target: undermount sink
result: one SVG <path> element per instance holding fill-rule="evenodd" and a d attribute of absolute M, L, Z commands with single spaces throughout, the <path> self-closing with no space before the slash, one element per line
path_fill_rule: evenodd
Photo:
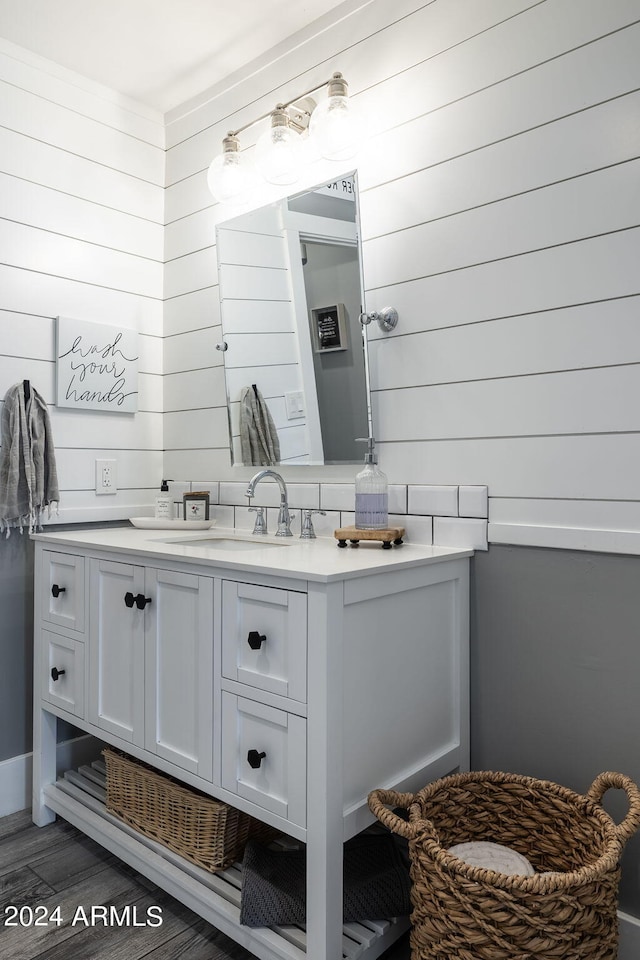
<path fill-rule="evenodd" d="M 281 543 L 260 538 L 220 537 L 213 537 L 181 540 L 169 539 L 162 541 L 168 544 L 188 545 L 192 548 L 198 548 L 222 550 L 226 552 L 231 551 L 243 551 L 258 550 L 270 547 L 278 547 L 290 545 L 292 540 L 283 538 Z"/>

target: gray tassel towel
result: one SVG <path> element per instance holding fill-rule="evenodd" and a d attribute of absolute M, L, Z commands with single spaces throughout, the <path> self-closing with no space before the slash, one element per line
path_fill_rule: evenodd
<path fill-rule="evenodd" d="M 8 537 L 12 528 L 28 529 L 30 533 L 40 527 L 43 511 L 60 502 L 52 432 L 46 403 L 41 396 L 26 380 L 10 387 L 5 396 L 2 414 L 0 460 L 0 529 Z"/>

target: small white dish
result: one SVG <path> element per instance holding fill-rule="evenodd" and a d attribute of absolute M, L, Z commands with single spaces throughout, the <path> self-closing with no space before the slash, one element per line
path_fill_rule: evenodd
<path fill-rule="evenodd" d="M 216 519 L 204 520 L 191 520 L 144 517 L 135 517 L 130 519 L 130 523 L 135 527 L 141 529 L 154 529 L 190 531 L 211 529 L 216 523 Z"/>

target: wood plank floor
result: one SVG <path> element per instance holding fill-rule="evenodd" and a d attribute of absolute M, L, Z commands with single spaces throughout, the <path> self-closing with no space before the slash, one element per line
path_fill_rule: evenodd
<path fill-rule="evenodd" d="M 61 819 L 43 829 L 33 825 L 29 810 L 0 819 L 0 960 L 169 960 L 255 960 L 251 954 Z M 6 925 L 11 916 L 10 905 L 26 908 L 22 919 L 27 920 L 38 905 L 44 906 L 50 912 L 59 906 L 63 923 L 42 925 Z M 121 918 L 126 907 L 139 926 L 101 925 L 91 925 L 91 906 L 113 905 Z M 409 960 L 410 950 L 407 935 L 384 955 L 384 960 Z M 146 925 L 149 907 L 161 907 L 162 925 Z"/>

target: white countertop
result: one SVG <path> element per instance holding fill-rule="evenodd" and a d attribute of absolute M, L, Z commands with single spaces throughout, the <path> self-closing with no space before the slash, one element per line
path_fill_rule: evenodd
<path fill-rule="evenodd" d="M 252 537 L 251 532 L 217 527 L 204 531 L 144 530 L 131 527 L 85 528 L 80 526 L 71 530 L 32 533 L 32 539 L 45 542 L 53 548 L 64 546 L 135 554 L 151 558 L 196 562 L 200 565 L 278 576 L 327 582 L 472 556 L 474 549 L 442 547 L 407 543 L 384 550 L 379 542 L 361 541 L 358 547 L 339 548 L 335 538 L 323 538 L 307 541 L 298 538 Z M 220 544 L 201 542 L 217 538 L 227 541 Z"/>

